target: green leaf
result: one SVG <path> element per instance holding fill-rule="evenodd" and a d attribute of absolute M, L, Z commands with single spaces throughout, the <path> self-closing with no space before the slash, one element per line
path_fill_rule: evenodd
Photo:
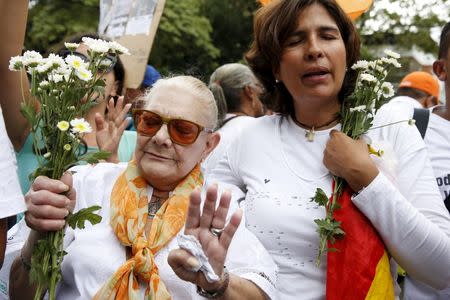
<path fill-rule="evenodd" d="M 90 164 L 98 163 L 101 160 L 106 160 L 111 154 L 110 152 L 104 151 L 100 151 L 96 152 L 92 152 L 84 155 L 80 157 L 79 158 L 80 161 L 85 161 Z"/>
<path fill-rule="evenodd" d="M 317 188 L 316 191 L 315 196 L 311 198 L 310 202 L 314 202 L 318 204 L 319 206 L 323 206 L 326 207 L 328 203 L 329 199 L 327 195 L 325 193 L 321 188 Z"/>
<path fill-rule="evenodd" d="M 76 213 L 74 214 L 70 214 L 67 218 L 67 222 L 69 226 L 73 229 L 77 228 L 80 229 L 84 229 L 85 227 L 85 222 L 88 221 L 93 225 L 98 224 L 102 219 L 103 218 L 99 215 L 94 213 L 94 212 L 102 208 L 99 206 L 93 206 L 86 208 L 82 209 Z"/>

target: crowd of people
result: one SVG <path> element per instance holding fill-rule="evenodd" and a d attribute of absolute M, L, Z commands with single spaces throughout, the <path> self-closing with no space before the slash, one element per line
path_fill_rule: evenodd
<path fill-rule="evenodd" d="M 255 12 L 253 44 L 245 55 L 247 65 L 233 62 L 219 67 L 210 76 L 208 85 L 196 78 L 182 75 L 163 78 L 149 65 L 141 87 L 123 97 L 124 69 L 119 59 L 112 61 L 102 73 L 106 92 L 84 117 L 95 130 L 84 136 L 85 150 L 101 149 L 112 153 L 107 162 L 73 167 L 58 180 L 40 176 L 30 182 L 29 175 L 37 166 L 36 154 L 32 149 L 29 125 L 20 114 L 20 75 L 6 73 L 2 64 L 21 51 L 26 21 L 26 1 L 18 1 L 7 9 L 17 10 L 15 32 L 6 39 L 11 45 L 0 52 L 6 99 L 1 100 L 0 139 L 0 257 L 2 264 L 5 247 L 9 260 L 0 272 L 9 278 L 6 297 L 13 299 L 32 299 L 37 290 L 29 276 L 32 253 L 39 240 L 48 233 L 65 227 L 67 215 L 93 205 L 101 205 L 102 222 L 82 229 L 66 228 L 61 276 L 57 289 L 57 299 L 350 299 L 358 293 L 330 290 L 329 276 L 331 266 L 327 252 L 316 263 L 319 241 L 316 220 L 324 217 L 327 210 L 311 200 L 319 187 L 327 196 L 333 193 L 333 176 L 344 178 L 351 201 L 379 238 L 387 254 L 383 283 L 373 274 L 361 274 L 349 279 L 354 289 L 362 290 L 366 299 L 450 299 L 450 21 L 442 28 L 437 59 L 432 66 L 434 74 L 418 71 L 407 75 L 400 81 L 396 95 L 378 111 L 364 139 L 354 140 L 341 132 L 340 108 L 355 88 L 357 73 L 353 66 L 360 58 L 360 40 L 355 26 L 335 0 L 280 0 L 269 3 Z M 375 157 L 368 151 L 367 142 L 384 146 L 386 159 Z M 6 242 L 7 217 L 24 215 L 10 231 Z M 75 54 L 89 61 L 89 54 L 82 42 Z M 444 82 L 446 99 L 440 99 L 439 81 Z M 398 280 L 398 269 L 405 270 L 403 281 Z M 402 121 L 416 119 L 416 127 Z M 70 42 L 81 42 L 81 36 L 76 36 Z"/>

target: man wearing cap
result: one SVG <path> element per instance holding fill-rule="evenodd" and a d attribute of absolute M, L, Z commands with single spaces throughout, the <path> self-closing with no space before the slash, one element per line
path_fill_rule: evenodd
<path fill-rule="evenodd" d="M 429 73 L 420 71 L 416 71 L 405 76 L 402 80 L 397 91 L 397 96 L 391 100 L 391 103 L 405 104 L 405 106 L 417 108 L 428 108 L 439 104 L 439 83 L 437 79 Z"/>
<path fill-rule="evenodd" d="M 427 146 L 432 167 L 444 203 L 450 213 L 450 21 L 444 27 L 441 34 L 438 59 L 433 63 L 433 70 L 439 80 L 445 83 L 445 92 L 446 98 L 445 105 L 436 106 L 430 109 L 429 120 L 426 126 L 424 141 Z M 404 300 L 433 300 L 450 299 L 450 289 L 440 290 L 436 290 L 419 281 L 418 279 L 408 275 L 405 280 L 404 291 Z M 447 256 L 448 252 L 442 254 Z"/>

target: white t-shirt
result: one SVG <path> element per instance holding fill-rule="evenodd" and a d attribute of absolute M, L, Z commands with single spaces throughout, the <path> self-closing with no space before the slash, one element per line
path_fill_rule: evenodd
<path fill-rule="evenodd" d="M 235 198 L 240 199 L 245 198 L 245 210 L 246 226 L 258 237 L 277 263 L 279 268 L 278 285 L 281 299 L 324 299 L 326 287 L 326 254 L 323 258 L 319 269 L 315 264 L 319 240 L 314 219 L 325 217 L 325 210 L 309 200 L 320 187 L 330 196 L 332 177 L 322 162 L 324 151 L 330 130 L 317 131 L 313 142 L 308 142 L 305 137 L 306 131 L 295 124 L 290 117 L 276 115 L 260 118 L 243 132 L 239 142 L 229 146 L 224 157 L 207 180 L 216 181 L 231 189 Z M 385 152 L 383 170 L 393 169 L 394 176 L 381 173 L 362 191 L 352 201 L 372 223 L 382 238 L 389 252 L 410 274 L 435 286 L 447 287 L 450 283 L 450 218 L 440 198 L 423 141 L 415 128 L 404 123 L 369 131 L 374 148 L 381 147 Z M 399 120 L 388 111 L 384 110 L 375 117 L 374 127 Z M 391 274 L 396 274 L 396 264 L 392 264 Z M 388 178 L 396 177 L 396 182 L 392 183 Z"/>
<path fill-rule="evenodd" d="M 18 179 L 17 172 L 17 163 L 13 147 L 7 134 L 1 108 L 0 106 L 0 143 L 1 147 L 0 154 L 0 219 L 15 215 L 26 210 L 23 196 Z"/>
<path fill-rule="evenodd" d="M 447 198 L 450 193 L 450 122 L 433 113 L 431 113 L 425 137 L 425 142 L 427 146 L 430 159 L 434 174 L 443 200 Z M 416 281 L 408 276 L 405 280 L 405 300 L 446 300 L 450 299 L 450 288 L 440 291 L 432 288 L 422 283 Z"/>
<path fill-rule="evenodd" d="M 101 205 L 102 222 L 93 226 L 86 222 L 86 228 L 81 230 L 68 228 L 64 240 L 65 250 L 68 254 L 64 258 L 62 265 L 62 279 L 57 289 L 57 299 L 83 300 L 92 298 L 103 285 L 126 260 L 126 248 L 120 244 L 110 225 L 110 194 L 116 179 L 126 168 L 126 163 L 116 164 L 102 163 L 94 166 L 81 166 L 73 168 L 76 172 L 73 183 L 77 194 L 76 210 L 94 205 Z M 244 226 L 240 226 L 235 235 L 228 251 L 225 263 L 229 272 L 250 280 L 260 287 L 272 299 L 277 299 L 276 282 L 276 276 L 277 268 L 270 256 L 258 240 Z M 167 260 L 170 250 L 179 248 L 175 237 L 168 244 L 155 255 L 155 261 L 158 267 L 161 279 L 165 284 L 173 299 L 204 299 L 196 293 L 196 285 L 179 279 L 168 264 Z M 145 287 L 142 283 L 140 291 L 143 297 L 145 291 Z M 147 197 L 151 197 L 152 188 L 149 188 Z M 17 233 L 17 237 L 23 237 L 24 233 Z M 18 227 L 23 223 L 19 221 Z"/>
<path fill-rule="evenodd" d="M 243 129 L 245 128 L 254 122 L 255 118 L 247 116 L 238 116 L 234 114 L 226 114 L 225 120 L 229 120 L 216 132 L 220 132 L 220 142 L 213 151 L 207 158 L 202 165 L 204 170 L 204 174 L 209 174 L 215 167 L 218 163 L 220 159 L 224 156 L 226 148 L 233 142 L 239 142 L 239 137 Z"/>
<path fill-rule="evenodd" d="M 404 110 L 409 112 L 415 108 L 423 108 L 423 107 L 420 103 L 420 102 L 411 97 L 407 96 L 399 96 L 392 98 L 389 102 L 390 105 L 395 105 L 399 107 L 403 107 Z"/>

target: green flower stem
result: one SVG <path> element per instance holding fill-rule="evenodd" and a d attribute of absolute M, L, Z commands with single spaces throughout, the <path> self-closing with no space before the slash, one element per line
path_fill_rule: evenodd
<path fill-rule="evenodd" d="M 386 124 L 374 127 L 372 127 L 369 129 L 368 130 L 380 129 L 381 128 L 397 124 L 402 123 L 408 122 L 411 120 L 407 119 L 409 120 L 402 120 Z"/>

